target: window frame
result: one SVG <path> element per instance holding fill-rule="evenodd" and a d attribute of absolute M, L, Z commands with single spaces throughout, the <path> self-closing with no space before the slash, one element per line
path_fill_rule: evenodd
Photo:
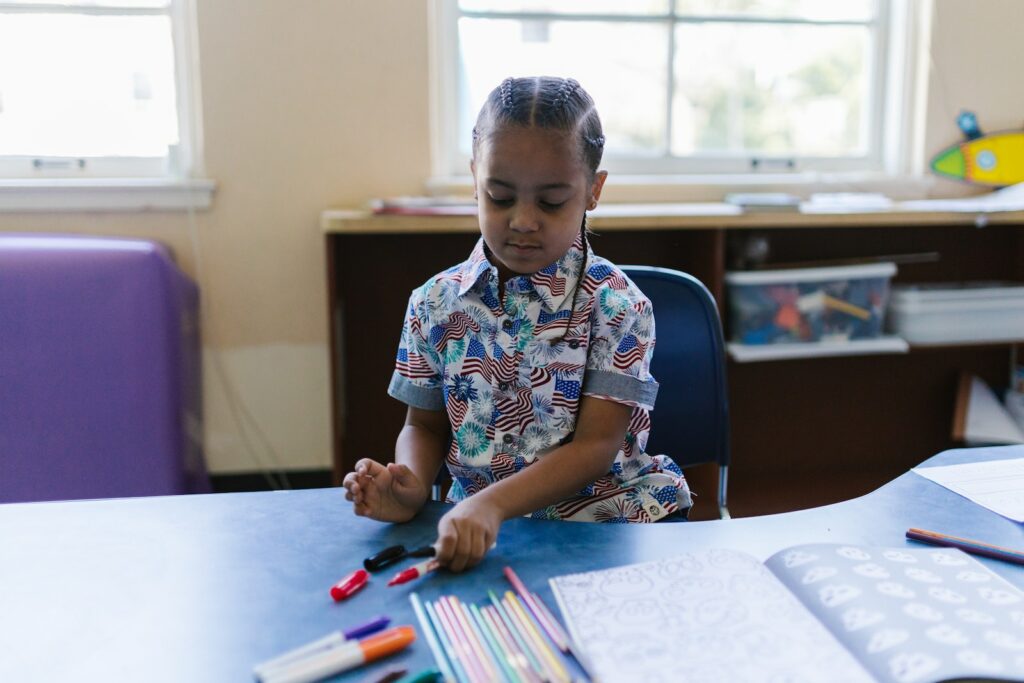
<path fill-rule="evenodd" d="M 211 205 L 214 183 L 204 178 L 200 95 L 197 50 L 197 28 L 195 0 L 170 0 L 167 8 L 96 6 L 71 1 L 29 4 L 0 1 L 0 13 L 36 13 L 106 15 L 166 15 L 170 18 L 173 45 L 179 144 L 171 148 L 166 157 L 126 157 L 112 156 L 90 157 L 85 169 L 80 167 L 77 159 L 64 157 L 0 156 L 0 211 L 55 211 L 205 209 Z"/>
<path fill-rule="evenodd" d="M 749 158 L 673 157 L 668 152 L 661 157 L 629 158 L 608 153 L 602 165 L 635 190 L 644 186 L 719 185 L 761 187 L 810 186 L 827 188 L 855 183 L 862 185 L 872 179 L 909 179 L 909 186 L 919 187 L 920 164 L 914 161 L 922 141 L 918 132 L 924 101 L 922 63 L 927 64 L 926 54 L 931 0 L 879 0 L 878 13 L 868 24 L 877 24 L 871 54 L 874 86 L 871 91 L 869 152 L 863 157 L 796 158 L 796 169 L 788 169 L 785 158 L 765 157 L 757 170 L 751 170 Z M 427 186 L 435 193 L 457 191 L 468 183 L 468 157 L 459 151 L 458 128 L 458 20 L 460 16 L 494 16 L 504 18 L 546 18 L 626 20 L 618 15 L 592 15 L 525 12 L 463 13 L 458 7 L 458 0 L 435 0 L 431 21 L 431 73 L 434 86 L 431 104 L 433 177 Z M 679 21 L 675 14 L 675 2 L 671 0 L 668 13 L 645 21 Z M 672 61 L 670 57 L 668 80 L 672 80 Z M 798 22 L 829 25 L 838 22 Z"/>

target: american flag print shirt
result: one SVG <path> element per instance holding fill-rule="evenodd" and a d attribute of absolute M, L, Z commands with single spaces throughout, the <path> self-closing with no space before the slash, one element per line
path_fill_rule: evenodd
<path fill-rule="evenodd" d="M 651 303 L 617 267 L 595 255 L 581 235 L 560 260 L 535 274 L 516 276 L 505 282 L 505 300 L 499 300 L 498 269 L 490 263 L 482 237 L 467 260 L 433 277 L 411 294 L 389 393 L 410 406 L 447 412 L 452 438 L 445 460 L 453 481 L 447 501 L 459 501 L 545 457 L 557 457 L 557 448 L 571 439 L 583 394 L 632 406 L 629 424 L 611 471 L 570 498 L 532 513 L 533 518 L 609 522 L 653 522 L 691 505 L 690 492 L 679 466 L 666 455 L 649 455 L 644 450 L 651 426 L 649 416 L 659 388 L 649 370 L 656 339 Z M 577 282 L 585 263 L 586 274 Z"/>

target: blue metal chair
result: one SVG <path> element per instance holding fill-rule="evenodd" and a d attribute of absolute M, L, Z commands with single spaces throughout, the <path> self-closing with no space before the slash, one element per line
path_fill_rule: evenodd
<path fill-rule="evenodd" d="M 728 397 L 722 327 L 714 298 L 701 282 L 689 274 L 671 269 L 642 266 L 619 266 L 652 302 L 656 325 L 656 343 L 651 372 L 661 386 L 652 415 L 652 427 L 646 451 L 670 455 L 682 468 L 715 461 L 719 466 L 718 504 L 720 518 L 730 518 L 727 506 L 728 467 L 730 458 Z"/>

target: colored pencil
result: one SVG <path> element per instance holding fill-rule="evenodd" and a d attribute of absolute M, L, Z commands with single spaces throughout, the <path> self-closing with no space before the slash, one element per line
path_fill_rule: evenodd
<path fill-rule="evenodd" d="M 445 683 L 453 683 L 455 678 L 450 661 L 441 645 L 433 626 L 426 613 L 422 603 L 417 593 L 413 592 L 408 596 L 413 609 L 421 625 L 424 636 L 432 652 Z"/>
<path fill-rule="evenodd" d="M 508 632 L 529 662 L 532 669 L 544 681 L 552 680 L 549 671 L 532 647 L 507 611 L 505 606 L 492 591 L 488 591 L 497 619 Z"/>
<path fill-rule="evenodd" d="M 478 682 L 487 683 L 488 679 L 485 669 L 479 661 L 467 637 L 463 634 L 454 617 L 450 612 L 446 603 L 439 600 L 433 604 L 437 613 L 448 632 L 449 638 L 460 650 L 468 678 L 471 683 Z"/>
<path fill-rule="evenodd" d="M 537 604 L 538 600 L 530 593 L 511 567 L 507 566 L 503 570 L 506 577 L 513 586 L 521 599 L 527 606 L 544 629 L 551 640 L 562 652 L 569 652 L 569 647 L 568 639 L 563 631 L 552 624 Z"/>
<path fill-rule="evenodd" d="M 508 612 L 513 615 L 517 624 L 526 636 L 528 641 L 532 643 L 537 653 L 544 658 L 546 667 L 552 675 L 553 680 L 566 681 L 570 680 L 567 670 L 546 642 L 541 634 L 530 620 L 518 598 L 510 591 L 506 591 L 505 602 Z"/>
<path fill-rule="evenodd" d="M 593 674 L 594 668 L 589 658 L 575 642 L 570 635 L 566 632 L 557 619 L 550 611 L 538 595 L 534 594 L 538 606 L 545 614 L 549 621 L 562 635 L 568 646 L 568 652 L 576 661 L 585 675 L 592 680 L 597 680 Z"/>
<path fill-rule="evenodd" d="M 907 538 L 941 546 L 957 548 L 967 552 L 1024 566 L 1024 552 L 993 545 L 970 539 L 948 535 L 937 532 L 914 528 L 910 528 L 906 533 Z"/>
<path fill-rule="evenodd" d="M 531 683 L 543 683 L 543 677 L 537 673 L 529 658 L 516 641 L 493 605 L 486 605 L 481 611 L 483 616 L 488 622 L 491 627 L 499 636 L 513 655 L 513 660 L 517 670 L 521 672 L 522 676 Z"/>
<path fill-rule="evenodd" d="M 453 642 L 433 604 L 429 602 L 425 602 L 424 607 L 433 624 L 451 663 L 457 679 L 460 683 L 475 680 L 469 674 L 459 645 Z"/>
<path fill-rule="evenodd" d="M 517 674 L 512 666 L 511 658 L 484 621 L 475 605 L 466 605 L 467 615 L 470 619 L 471 623 L 485 642 L 491 652 L 493 660 L 499 665 L 505 678 L 512 683 L 522 683 L 522 679 Z"/>
<path fill-rule="evenodd" d="M 434 604 L 446 625 L 452 638 L 461 645 L 467 665 L 467 673 L 471 673 L 472 679 L 486 682 L 490 681 L 487 668 L 480 659 L 467 634 L 465 634 L 456 616 L 451 610 L 450 605 L 441 597 Z"/>
<path fill-rule="evenodd" d="M 460 601 L 455 596 L 443 596 L 440 600 L 447 603 L 459 626 L 473 649 L 487 676 L 488 680 L 492 681 L 497 680 L 500 674 L 489 654 L 489 650 L 473 628 L 466 614 Z"/>

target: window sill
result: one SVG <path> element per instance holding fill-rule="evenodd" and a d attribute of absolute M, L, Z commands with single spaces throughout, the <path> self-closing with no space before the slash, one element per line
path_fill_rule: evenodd
<path fill-rule="evenodd" d="M 206 179 L 185 179 L 181 180 L 124 178 L 56 179 L 0 179 L 0 212 L 127 212 L 201 210 L 210 208 L 215 187 L 214 181 Z"/>
<path fill-rule="evenodd" d="M 722 201 L 726 194 L 732 192 L 788 192 L 804 198 L 814 193 L 859 192 L 877 192 L 897 200 L 927 198 L 935 183 L 935 178 L 928 176 L 902 176 L 864 172 L 807 172 L 784 174 L 728 174 L 646 175 L 611 174 L 602 194 L 602 201 L 614 203 L 659 202 Z M 428 194 L 435 196 L 451 195 L 458 196 L 473 195 L 472 176 L 449 176 L 429 179 L 426 188 Z"/>

